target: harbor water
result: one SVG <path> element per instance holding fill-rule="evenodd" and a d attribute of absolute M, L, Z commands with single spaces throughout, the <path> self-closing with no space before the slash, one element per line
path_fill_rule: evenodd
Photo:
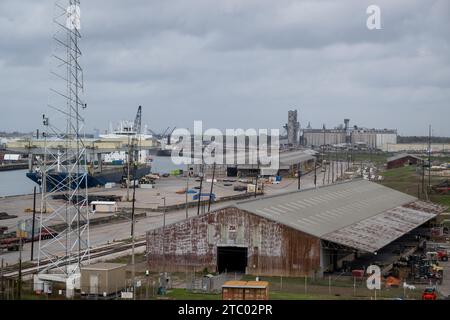
<path fill-rule="evenodd" d="M 38 186 L 34 182 L 26 177 L 27 169 L 23 170 L 4 171 L 0 172 L 0 196 L 10 196 L 17 195 L 32 194 L 34 186 Z"/>
<path fill-rule="evenodd" d="M 32 194 L 34 186 L 39 186 L 25 176 L 28 170 L 23 170 L 4 171 L 0 172 L 0 197 L 17 195 Z M 176 165 L 172 163 L 171 157 L 160 157 L 154 156 L 152 163 L 152 172 L 157 173 L 170 173 L 170 171 L 177 169 L 184 169 L 185 166 Z"/>

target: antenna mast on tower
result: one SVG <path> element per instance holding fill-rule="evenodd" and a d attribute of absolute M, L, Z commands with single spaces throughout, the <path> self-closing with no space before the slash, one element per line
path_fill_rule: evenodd
<path fill-rule="evenodd" d="M 72 275 L 80 272 L 80 268 L 83 263 L 89 260 L 89 208 L 87 182 L 87 155 L 83 132 L 84 122 L 82 112 L 87 106 L 82 98 L 83 90 L 83 71 L 79 61 L 82 55 L 79 44 L 81 38 L 80 29 L 80 0 L 58 0 L 55 4 L 55 15 L 53 20 L 57 30 L 53 36 L 54 43 L 51 73 L 58 81 L 54 81 L 55 85 L 51 90 L 50 102 L 48 107 L 52 109 L 51 119 L 45 118 L 44 124 L 47 137 L 51 137 L 45 147 L 45 157 L 48 163 L 43 166 L 42 173 L 42 185 L 47 189 L 42 191 L 40 222 L 40 231 L 52 236 L 46 240 L 39 240 L 38 266 L 42 269 L 40 275 L 48 273 L 57 274 L 66 279 Z M 56 194 L 65 194 L 64 200 L 53 200 Z M 56 233 L 51 226 L 56 224 L 62 226 Z M 58 140 L 57 144 L 50 140 Z"/>

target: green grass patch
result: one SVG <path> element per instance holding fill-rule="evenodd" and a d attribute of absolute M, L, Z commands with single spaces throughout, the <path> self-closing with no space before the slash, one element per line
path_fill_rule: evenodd
<path fill-rule="evenodd" d="M 377 166 L 384 166 L 387 160 L 391 155 L 390 153 L 384 153 L 378 152 L 380 153 L 360 152 L 353 152 L 353 154 L 350 152 L 338 152 L 336 157 L 336 152 L 325 152 L 325 159 L 329 159 L 334 160 L 338 159 L 344 161 L 346 161 L 352 157 L 353 157 L 353 161 L 357 164 L 361 162 L 371 162 Z"/>
<path fill-rule="evenodd" d="M 260 278 L 261 281 L 267 281 L 272 288 L 279 288 L 284 285 L 293 286 L 297 286 L 302 287 L 305 283 L 305 277 L 282 277 L 282 281 L 280 276 L 267 277 L 265 276 Z M 347 278 L 346 277 L 336 278 L 334 275 L 332 278 L 332 285 L 342 287 L 353 287 L 353 279 Z M 324 286 L 329 286 L 329 281 L 328 277 L 321 278 L 317 278 L 307 277 L 307 285 Z M 242 279 L 244 281 L 254 281 L 256 276 L 249 275 L 244 275 Z"/>
<path fill-rule="evenodd" d="M 383 185 L 402 192 L 409 194 L 413 196 L 418 197 L 420 193 L 422 182 L 422 177 L 420 173 L 415 166 L 408 166 L 404 167 L 398 168 L 388 170 L 381 173 L 384 179 L 381 183 Z M 450 206 L 450 195 L 441 195 L 432 193 L 429 195 L 429 199 L 434 202 L 446 206 Z M 431 185 L 434 185 L 446 180 L 445 178 L 431 176 Z M 428 175 L 424 175 L 424 182 L 426 188 L 428 184 Z M 420 196 L 424 199 L 424 194 Z"/>
<path fill-rule="evenodd" d="M 345 297 L 333 295 L 328 295 L 297 293 L 293 293 L 276 291 L 273 291 L 269 292 L 269 299 L 272 300 L 332 300 L 345 299 L 349 299 L 349 297 Z"/>
<path fill-rule="evenodd" d="M 450 195 L 431 195 L 430 198 L 431 201 L 438 203 L 444 206 L 446 206 L 450 208 Z"/>
<path fill-rule="evenodd" d="M 356 163 L 361 162 L 371 162 L 377 166 L 384 166 L 384 165 L 387 161 L 387 159 L 390 155 L 387 153 L 383 153 L 379 154 L 379 153 L 374 154 L 366 153 L 354 153 L 353 158 Z"/>
<path fill-rule="evenodd" d="M 169 299 L 182 300 L 220 300 L 222 295 L 218 294 L 198 293 L 196 293 L 190 292 L 185 289 L 173 288 L 175 289 L 168 290 L 165 296 L 161 296 L 159 297 L 164 297 Z"/>

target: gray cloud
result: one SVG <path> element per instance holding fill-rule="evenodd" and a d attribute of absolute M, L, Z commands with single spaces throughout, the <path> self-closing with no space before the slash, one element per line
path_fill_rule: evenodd
<path fill-rule="evenodd" d="M 94 128 L 107 129 L 109 121 L 115 122 L 123 118 L 133 118 L 138 104 L 144 105 L 144 121 L 157 130 L 167 126 L 190 127 L 194 120 L 203 120 L 208 127 L 280 127 L 286 120 L 288 109 L 298 108 L 303 127 L 310 121 L 316 128 L 326 123 L 328 127 L 336 125 L 346 116 L 362 126 L 399 128 L 401 134 L 426 134 L 428 122 L 435 126 L 435 134 L 450 135 L 450 129 L 444 121 L 450 117 L 450 43 L 448 35 L 450 28 L 450 3 L 446 0 L 308 1 L 236 0 L 218 1 L 198 0 L 148 1 L 140 0 L 128 1 L 96 0 L 82 1 L 83 65 L 85 69 L 87 131 Z M 1 107 L 0 130 L 32 130 L 40 126 L 40 114 L 49 112 L 46 106 L 51 98 L 48 88 L 55 86 L 49 75 L 51 48 L 53 1 L 3 0 L 0 4 L 0 82 Z M 366 27 L 366 7 L 373 2 L 381 6 L 382 30 L 369 31 Z"/>

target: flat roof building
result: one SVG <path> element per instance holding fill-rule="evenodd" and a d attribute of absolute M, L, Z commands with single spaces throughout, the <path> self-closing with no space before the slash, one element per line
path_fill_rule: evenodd
<path fill-rule="evenodd" d="M 388 150 L 389 146 L 397 144 L 397 130 L 391 129 L 373 129 L 357 127 L 358 126 L 350 127 L 349 124 L 350 119 L 344 119 L 344 124 L 346 125 L 331 129 L 321 128 L 323 129 L 315 129 L 309 128 L 303 129 L 302 136 L 303 145 L 310 147 L 316 147 L 326 145 L 339 145 L 346 144 L 362 148 L 377 149 L 384 151 Z"/>

